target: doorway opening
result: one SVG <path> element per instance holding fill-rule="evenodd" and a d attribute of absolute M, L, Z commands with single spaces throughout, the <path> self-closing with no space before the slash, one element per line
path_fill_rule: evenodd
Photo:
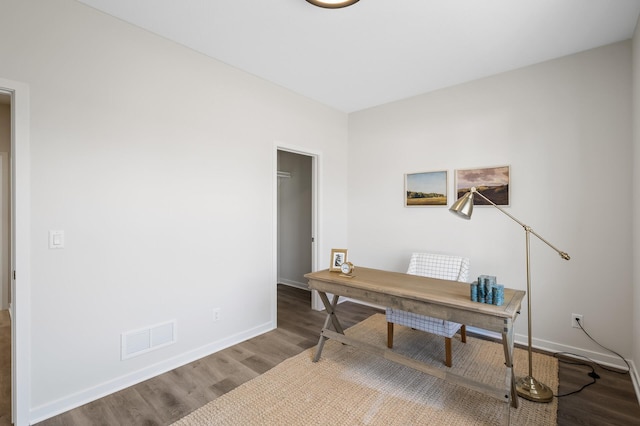
<path fill-rule="evenodd" d="M 277 265 L 278 283 L 306 289 L 308 288 L 303 275 L 312 270 L 312 249 L 313 242 L 312 219 L 312 157 L 288 151 L 278 150 L 278 242 Z"/>
<path fill-rule="evenodd" d="M 12 364 L 11 344 L 12 338 L 12 316 L 10 312 L 11 296 L 11 277 L 12 273 L 11 264 L 11 223 L 10 208 L 11 198 L 10 167 L 12 130 L 12 97 L 10 93 L 0 90 L 0 377 L 4 378 L 0 382 L 0 423 L 12 424 L 12 382 L 11 378 Z"/>
<path fill-rule="evenodd" d="M 303 274 L 316 270 L 317 260 L 318 210 L 318 182 L 317 175 L 319 167 L 319 154 L 300 149 L 282 146 L 276 146 L 276 171 L 277 181 L 275 198 L 276 204 L 275 224 L 277 245 L 276 250 L 276 284 L 278 283 L 308 290 L 308 284 Z M 311 308 L 318 310 L 322 310 L 322 304 L 316 291 L 311 291 Z"/>

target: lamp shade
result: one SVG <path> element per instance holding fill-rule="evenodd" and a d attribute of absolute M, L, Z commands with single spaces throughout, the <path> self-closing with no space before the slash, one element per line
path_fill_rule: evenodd
<path fill-rule="evenodd" d="M 470 190 L 461 197 L 453 204 L 449 210 L 453 213 L 463 218 L 468 220 L 471 218 L 473 210 L 473 195 L 474 191 Z"/>

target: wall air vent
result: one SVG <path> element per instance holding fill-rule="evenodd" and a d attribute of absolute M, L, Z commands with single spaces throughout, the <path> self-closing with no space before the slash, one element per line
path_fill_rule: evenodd
<path fill-rule="evenodd" d="M 176 342 L 176 320 L 171 321 L 140 329 L 129 331 L 121 334 L 121 361 L 130 358 L 167 346 Z"/>

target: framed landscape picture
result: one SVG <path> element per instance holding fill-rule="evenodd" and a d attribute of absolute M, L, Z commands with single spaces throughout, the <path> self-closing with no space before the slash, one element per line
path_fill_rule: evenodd
<path fill-rule="evenodd" d="M 473 187 L 476 187 L 477 191 L 499 206 L 509 206 L 510 200 L 510 166 L 500 166 L 495 167 L 455 170 L 455 185 L 457 198 L 461 197 Z M 474 205 L 490 205 L 480 197 L 474 197 Z"/>
<path fill-rule="evenodd" d="M 418 206 L 447 206 L 447 171 L 434 171 L 432 172 L 426 172 L 405 174 L 405 206 L 409 207 Z"/>

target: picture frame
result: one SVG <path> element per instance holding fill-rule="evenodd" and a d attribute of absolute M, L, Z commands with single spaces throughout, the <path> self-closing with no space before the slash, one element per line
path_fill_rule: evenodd
<path fill-rule="evenodd" d="M 348 249 L 332 249 L 331 252 L 329 271 L 341 271 L 341 267 L 342 263 L 347 262 L 347 255 Z"/>
<path fill-rule="evenodd" d="M 422 207 L 447 206 L 448 171 L 444 170 L 442 171 L 434 171 L 405 174 L 405 188 L 404 203 L 405 207 Z"/>
<path fill-rule="evenodd" d="M 473 187 L 480 193 L 499 206 L 510 206 L 510 165 L 502 166 L 478 168 L 466 169 L 457 169 L 455 172 L 455 180 L 456 200 L 461 197 Z M 474 206 L 490 205 L 485 200 L 480 197 L 474 197 Z"/>

